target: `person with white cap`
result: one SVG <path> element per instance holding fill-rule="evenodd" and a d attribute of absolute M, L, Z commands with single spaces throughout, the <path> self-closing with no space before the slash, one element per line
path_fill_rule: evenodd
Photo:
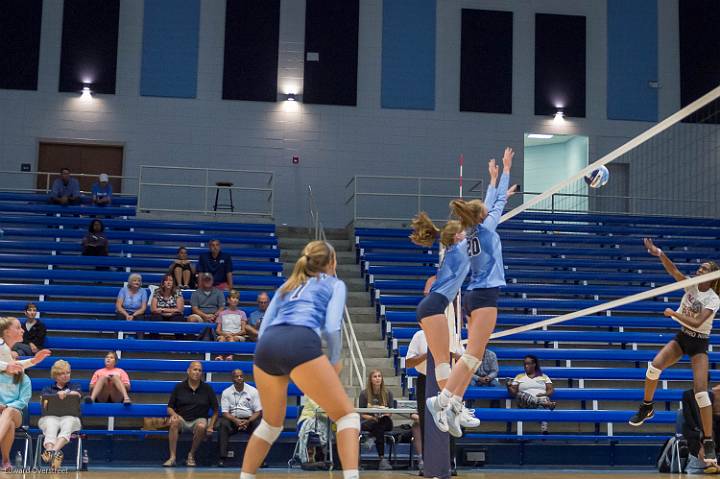
<path fill-rule="evenodd" d="M 99 181 L 93 184 L 92 189 L 92 203 L 96 206 L 106 206 L 111 204 L 112 200 L 112 187 L 109 181 L 109 176 L 105 173 L 99 174 Z"/>

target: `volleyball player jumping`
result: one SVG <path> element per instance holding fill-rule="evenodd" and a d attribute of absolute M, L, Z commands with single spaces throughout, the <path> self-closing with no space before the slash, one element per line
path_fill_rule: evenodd
<path fill-rule="evenodd" d="M 306 394 L 321 407 L 336 424 L 338 448 L 344 479 L 355 479 L 359 478 L 358 469 L 360 419 L 346 393 L 338 376 L 342 346 L 341 329 L 346 297 L 346 285 L 334 276 L 337 264 L 335 251 L 329 243 L 322 241 L 312 241 L 305 247 L 290 276 L 273 297 L 262 322 L 255 354 L 253 374 L 263 407 L 263 419 L 253 433 L 247 446 L 242 465 L 241 479 L 254 479 L 257 470 L 282 431 L 286 411 L 288 383 L 290 379 Z M 322 352 L 320 335 L 327 341 L 329 360 Z"/>
<path fill-rule="evenodd" d="M 435 377 L 439 388 L 443 390 L 450 374 L 450 338 L 447 318 L 445 312 L 448 306 L 456 297 L 470 268 L 464 229 L 459 221 L 451 220 L 440 231 L 434 224 L 425 212 L 421 212 L 412 221 L 413 233 L 409 236 L 413 243 L 430 248 L 438 238 L 445 249 L 444 255 L 437 270 L 436 278 L 428 293 L 419 304 L 416 311 L 416 317 L 425 334 L 429 349 L 435 362 Z M 467 427 L 477 427 L 481 423 L 469 410 L 462 406 L 458 426 Z M 451 429 L 451 434 L 458 437 L 463 433 L 458 429 Z"/>
<path fill-rule="evenodd" d="M 686 288 L 678 309 L 674 311 L 668 308 L 664 310 L 664 315 L 680 322 L 681 328 L 677 335 L 660 350 L 648 366 L 644 389 L 644 400 L 637 413 L 630 418 L 629 425 L 639 426 L 654 416 L 654 407 L 653 398 L 661 372 L 679 361 L 684 354 L 690 357 L 693 374 L 693 387 L 697 403 L 700 411 L 703 429 L 703 449 L 705 461 L 709 463 L 717 462 L 712 432 L 713 428 L 712 407 L 708 391 L 708 352 L 709 337 L 715 315 L 720 307 L 720 280 L 714 280 Z M 678 282 L 687 278 L 663 252 L 651 240 L 646 238 L 644 243 L 650 254 L 659 257 L 666 271 Z M 704 262 L 696 271 L 696 276 L 716 271 L 720 268 L 715 262 Z"/>
<path fill-rule="evenodd" d="M 494 329 L 497 317 L 497 302 L 500 287 L 505 285 L 504 269 L 500 239 L 496 231 L 504 207 L 507 202 L 509 179 L 514 153 L 511 148 L 506 148 L 503 157 L 503 173 L 496 188 L 498 168 L 493 159 L 490 163 L 491 180 L 484 204 L 481 200 L 462 201 L 458 200 L 451 201 L 451 210 L 460 220 L 462 228 L 471 230 L 465 241 L 470 263 L 471 279 L 463 299 L 463 312 L 468 318 L 468 342 L 465 353 L 460 357 L 459 366 L 453 369 L 444 388 L 438 395 L 427 399 L 427 406 L 439 430 L 448 432 L 457 437 L 461 436 L 460 425 L 462 406 L 462 398 L 474 373 L 480 364 L 490 336 Z"/>

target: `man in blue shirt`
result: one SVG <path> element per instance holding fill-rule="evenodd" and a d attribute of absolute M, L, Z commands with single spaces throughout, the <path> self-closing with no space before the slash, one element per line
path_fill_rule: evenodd
<path fill-rule="evenodd" d="M 260 327 L 266 311 L 269 305 L 270 301 L 269 295 L 263 291 L 257 295 L 257 309 L 250 314 L 246 328 L 248 330 L 250 338 L 254 341 L 256 341 Z"/>
<path fill-rule="evenodd" d="M 74 204 L 79 204 L 81 200 L 80 186 L 78 180 L 70 176 L 70 170 L 67 168 L 62 168 L 60 172 L 60 178 L 55 179 L 52 185 L 50 199 L 51 203 L 63 205 Z"/>
<path fill-rule="evenodd" d="M 213 286 L 225 290 L 229 290 L 233 289 L 233 279 L 232 274 L 233 270 L 232 259 L 230 255 L 221 251 L 220 241 L 216 239 L 212 239 L 209 243 L 209 252 L 200 254 L 197 267 L 197 273 L 208 272 L 212 274 L 213 278 Z"/>
<path fill-rule="evenodd" d="M 94 206 L 106 206 L 111 204 L 112 198 L 112 187 L 109 182 L 109 178 L 107 174 L 103 173 L 99 175 L 99 182 L 94 183 L 92 187 L 92 201 Z"/>

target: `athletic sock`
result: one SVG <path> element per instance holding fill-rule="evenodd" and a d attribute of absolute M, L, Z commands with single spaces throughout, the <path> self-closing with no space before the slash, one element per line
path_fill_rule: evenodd
<path fill-rule="evenodd" d="M 447 406 L 450 402 L 453 396 L 451 392 L 447 389 L 443 389 L 441 393 L 438 396 L 438 402 L 441 407 L 447 407 Z"/>
<path fill-rule="evenodd" d="M 463 397 L 458 395 L 454 395 L 451 399 L 451 403 L 454 409 L 455 410 L 459 412 L 463 409 L 464 405 L 462 398 Z"/>
<path fill-rule="evenodd" d="M 343 470 L 343 479 L 359 479 L 359 473 L 358 469 L 353 469 L 349 470 Z"/>
<path fill-rule="evenodd" d="M 256 478 L 255 474 L 245 473 L 247 472 L 241 472 L 240 477 L 240 479 L 254 479 Z"/>

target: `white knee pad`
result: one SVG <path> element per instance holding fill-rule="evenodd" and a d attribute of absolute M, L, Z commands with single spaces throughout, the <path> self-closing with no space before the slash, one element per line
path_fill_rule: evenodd
<path fill-rule="evenodd" d="M 283 427 L 274 427 L 270 425 L 262 418 L 261 422 L 252 434 L 272 445 L 277 439 L 280 435 L 282 431 Z"/>
<path fill-rule="evenodd" d="M 481 360 L 465 352 L 461 357 L 460 360 L 464 362 L 469 370 L 474 373 L 477 370 L 481 363 Z"/>
<path fill-rule="evenodd" d="M 360 416 L 357 412 L 353 412 L 347 414 L 336 421 L 336 429 L 338 433 L 345 429 L 353 429 L 360 430 Z"/>
<path fill-rule="evenodd" d="M 703 408 L 708 407 L 712 405 L 711 402 L 709 395 L 707 391 L 703 391 L 695 394 L 695 398 L 699 408 Z"/>
<path fill-rule="evenodd" d="M 451 371 L 449 363 L 441 363 L 435 365 L 435 371 L 434 369 L 436 381 L 443 381 L 448 379 Z"/>
<path fill-rule="evenodd" d="M 658 380 L 662 371 L 662 370 L 655 367 L 651 364 L 649 364 L 646 373 L 646 378 L 652 380 Z"/>

